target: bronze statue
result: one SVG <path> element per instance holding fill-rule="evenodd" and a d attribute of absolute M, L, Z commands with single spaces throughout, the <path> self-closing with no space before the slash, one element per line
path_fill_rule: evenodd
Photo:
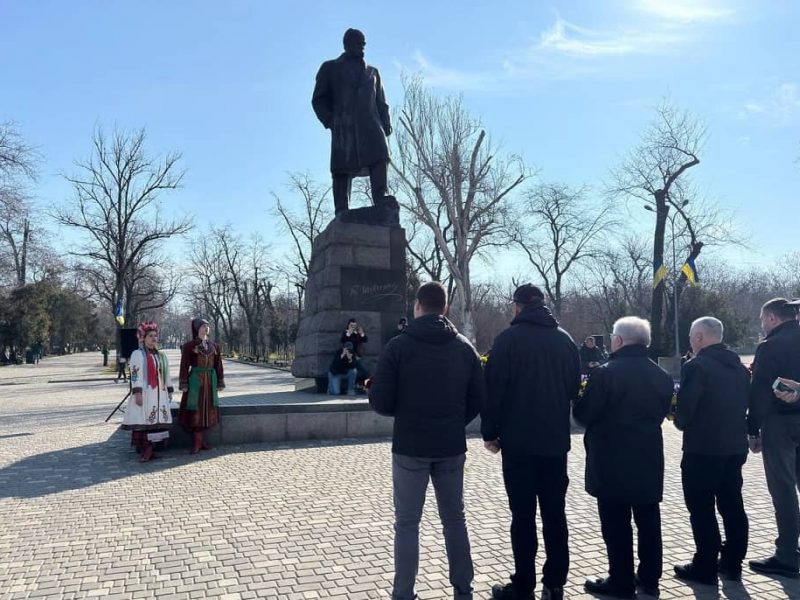
<path fill-rule="evenodd" d="M 366 64 L 364 58 L 365 36 L 360 30 L 348 29 L 344 35 L 344 53 L 335 59 L 324 62 L 317 73 L 312 105 L 317 117 L 326 128 L 331 130 L 331 168 L 336 216 L 343 219 L 348 211 L 353 177 L 370 175 L 372 203 L 383 211 L 396 212 L 397 204 L 393 196 L 387 196 L 387 171 L 390 158 L 387 137 L 392 133 L 389 110 L 378 70 Z M 388 220 L 396 221 L 398 217 L 394 216 Z"/>

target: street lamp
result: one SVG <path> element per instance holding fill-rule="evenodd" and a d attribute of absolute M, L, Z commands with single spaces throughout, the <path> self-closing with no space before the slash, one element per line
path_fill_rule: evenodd
<path fill-rule="evenodd" d="M 675 356 L 680 357 L 679 335 L 678 304 L 678 276 L 675 272 L 673 282 L 674 323 Z M 673 270 L 677 270 L 676 247 L 676 243 L 674 227 L 675 217 L 677 213 L 673 213 L 671 216 L 667 212 L 667 218 L 670 222 L 671 228 L 671 235 L 673 260 L 672 261 Z M 651 205 L 647 204 L 643 207 L 650 212 L 658 213 Z M 681 208 L 686 206 L 690 201 L 687 199 L 681 203 Z M 666 207 L 668 212 L 670 207 Z"/>

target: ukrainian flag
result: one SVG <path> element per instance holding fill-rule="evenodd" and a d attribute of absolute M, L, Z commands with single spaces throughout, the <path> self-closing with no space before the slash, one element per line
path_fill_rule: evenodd
<path fill-rule="evenodd" d="M 682 267 L 681 271 L 686 277 L 689 284 L 693 285 L 697 285 L 699 278 L 697 272 L 696 266 L 692 257 L 690 256 L 686 261 Z"/>
<path fill-rule="evenodd" d="M 115 311 L 115 318 L 117 322 L 120 326 L 124 326 L 125 322 L 125 317 L 123 312 L 122 303 L 122 298 L 120 298 L 117 303 Z"/>
<path fill-rule="evenodd" d="M 667 270 L 664 264 L 660 261 L 655 261 L 653 267 L 654 267 L 653 286 L 654 290 L 664 280 L 667 274 Z"/>

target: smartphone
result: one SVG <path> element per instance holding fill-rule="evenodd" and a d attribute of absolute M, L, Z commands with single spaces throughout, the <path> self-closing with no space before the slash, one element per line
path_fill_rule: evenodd
<path fill-rule="evenodd" d="M 796 391 L 791 387 L 783 383 L 780 379 L 776 379 L 772 386 L 773 390 L 783 392 L 787 392 L 792 393 Z"/>

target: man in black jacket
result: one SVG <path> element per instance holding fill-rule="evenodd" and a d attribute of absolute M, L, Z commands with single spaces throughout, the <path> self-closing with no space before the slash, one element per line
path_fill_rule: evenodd
<path fill-rule="evenodd" d="M 347 385 L 347 390 L 350 395 L 355 395 L 356 372 L 357 374 L 356 359 L 353 344 L 349 342 L 344 342 L 340 350 L 335 354 L 329 367 L 328 382 L 328 395 L 339 395 L 341 392 L 342 381 L 346 381 Z"/>
<path fill-rule="evenodd" d="M 692 563 L 674 566 L 676 576 L 684 580 L 717 586 L 717 572 L 727 579 L 741 580 L 741 564 L 746 554 L 748 539 L 748 522 L 742 499 L 742 469 L 747 457 L 746 419 L 750 380 L 750 373 L 742 364 L 739 356 L 722 343 L 724 330 L 722 322 L 712 317 L 701 317 L 691 324 L 689 339 L 694 357 L 682 367 L 681 380 L 675 424 L 683 433 L 683 456 L 681 467 L 684 498 L 689 513 L 696 549 Z M 715 509 L 715 503 L 723 520 L 726 542 L 722 545 Z"/>
<path fill-rule="evenodd" d="M 517 288 L 513 296 L 514 318 L 510 327 L 500 333 L 494 341 L 486 367 L 487 403 L 481 411 L 483 439 L 488 450 L 496 452 L 502 449 L 503 475 L 512 517 L 511 538 L 515 570 L 508 585 L 494 585 L 492 592 L 495 600 L 531 599 L 536 584 L 535 559 L 538 547 L 535 518 L 538 502 L 540 506 L 547 557 L 543 569 L 543 600 L 561 599 L 569 568 L 568 534 L 565 511 L 565 498 L 568 484 L 567 455 L 570 448 L 570 404 L 577 396 L 580 383 L 580 362 L 576 346 L 568 333 L 561 329 L 544 303 L 544 296 L 538 287 L 527 284 Z"/>
<path fill-rule="evenodd" d="M 763 450 L 763 460 L 768 487 L 775 509 L 778 534 L 775 554 L 767 559 L 749 561 L 750 567 L 756 572 L 798 577 L 800 562 L 800 554 L 797 550 L 800 531 L 800 509 L 797 496 L 798 477 L 797 472 L 797 453 L 800 448 L 800 403 L 780 400 L 772 387 L 778 377 L 800 381 L 800 324 L 795 319 L 797 308 L 784 298 L 776 298 L 764 304 L 761 311 L 761 321 L 766 337 L 756 350 L 750 394 L 750 408 L 748 416 L 748 429 L 751 451 L 756 452 Z"/>
<path fill-rule="evenodd" d="M 597 346 L 593 336 L 589 336 L 585 340 L 579 351 L 579 353 L 581 364 L 581 373 L 587 375 L 606 360 L 603 350 Z"/>
<path fill-rule="evenodd" d="M 486 395 L 479 355 L 470 343 L 445 316 L 447 309 L 447 292 L 439 282 L 428 282 L 418 289 L 414 310 L 415 319 L 407 326 L 404 334 L 391 339 L 382 351 L 369 394 L 370 405 L 377 413 L 394 417 L 393 447 L 393 477 L 395 516 L 394 562 L 396 567 L 392 600 L 411 600 L 416 597 L 414 588 L 418 567 L 419 543 L 419 526 L 429 478 L 433 482 L 444 533 L 451 582 L 456 600 L 472 600 L 473 570 L 463 504 L 463 483 L 466 446 L 465 428 L 477 415 Z"/>
<path fill-rule="evenodd" d="M 585 581 L 585 591 L 620 598 L 634 598 L 637 586 L 645 594 L 658 595 L 658 583 L 662 573 L 662 542 L 659 504 L 663 495 L 664 465 L 662 423 L 669 411 L 674 388 L 673 379 L 647 357 L 650 341 L 650 326 L 647 321 L 636 317 L 624 317 L 614 324 L 611 343 L 612 354 L 608 362 L 595 370 L 587 386 L 584 396 L 575 405 L 573 412 L 574 418 L 586 426 L 584 441 L 586 452 L 585 486 L 588 493 L 597 498 L 602 534 L 608 552 L 609 574 L 608 578 Z M 639 567 L 634 577 L 631 514 L 637 526 Z"/>

